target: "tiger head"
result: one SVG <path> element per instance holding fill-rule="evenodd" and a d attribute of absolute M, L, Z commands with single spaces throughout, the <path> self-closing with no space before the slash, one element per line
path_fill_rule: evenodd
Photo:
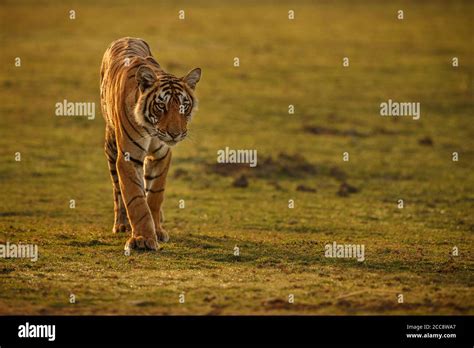
<path fill-rule="evenodd" d="M 187 134 L 187 125 L 193 114 L 197 109 L 197 100 L 194 95 L 195 88 L 201 77 L 201 68 L 196 68 L 190 71 L 186 76 L 179 78 L 161 71 L 157 73 L 147 65 L 143 65 L 138 68 L 135 76 L 139 89 L 139 96 L 135 108 L 135 118 L 138 124 L 147 129 L 150 134 L 158 137 L 161 141 L 170 146 L 174 145 L 185 138 Z"/>

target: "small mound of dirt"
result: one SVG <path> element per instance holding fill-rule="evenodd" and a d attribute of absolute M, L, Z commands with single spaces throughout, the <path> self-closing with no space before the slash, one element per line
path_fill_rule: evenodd
<path fill-rule="evenodd" d="M 273 309 L 281 309 L 288 308 L 292 305 L 289 302 L 279 298 L 271 298 L 273 299 L 268 299 L 264 301 L 262 301 L 262 305 L 265 307 L 269 307 Z"/>
<path fill-rule="evenodd" d="M 276 181 L 272 181 L 268 183 L 275 188 L 275 189 L 280 191 L 284 190 L 282 186 Z"/>
<path fill-rule="evenodd" d="M 336 166 L 334 166 L 330 168 L 330 170 L 329 175 L 339 181 L 344 181 L 347 179 L 347 175 L 343 170 Z"/>
<path fill-rule="evenodd" d="M 263 159 L 263 163 L 257 171 L 257 177 L 281 176 L 285 176 L 293 178 L 302 178 L 307 176 L 316 174 L 317 172 L 316 167 L 310 163 L 300 154 L 291 155 L 284 153 L 280 153 L 276 159 L 269 157 Z"/>
<path fill-rule="evenodd" d="M 301 184 L 297 186 L 296 191 L 305 192 L 307 192 L 314 193 L 318 191 L 314 188 L 307 186 Z"/>
<path fill-rule="evenodd" d="M 174 172 L 174 178 L 183 178 L 187 177 L 189 173 L 188 172 L 187 170 L 181 168 L 177 168 Z"/>
<path fill-rule="evenodd" d="M 248 187 L 248 180 L 246 176 L 245 175 L 241 175 L 240 177 L 235 180 L 234 181 L 232 185 L 235 187 L 241 188 L 245 188 Z"/>
<path fill-rule="evenodd" d="M 352 128 L 350 129 L 345 130 L 341 130 L 333 128 L 330 128 L 319 126 L 308 125 L 303 127 L 304 131 L 315 135 L 321 135 L 342 136 L 363 137 L 367 137 L 368 135 L 364 133 L 362 133 Z"/>
<path fill-rule="evenodd" d="M 342 197 L 346 197 L 350 195 L 348 194 L 351 194 L 359 192 L 359 189 L 353 186 L 352 186 L 345 182 L 342 182 L 340 186 L 338 191 L 337 194 Z"/>
<path fill-rule="evenodd" d="M 92 239 L 94 240 L 86 241 L 82 241 L 74 240 L 68 243 L 68 245 L 72 246 L 81 247 L 102 246 L 100 245 L 109 245 L 111 244 L 104 241 L 96 239 Z"/>
<path fill-rule="evenodd" d="M 236 163 L 214 163 L 216 164 L 208 165 L 208 170 L 211 172 L 219 175 L 228 177 L 229 176 L 235 176 L 237 175 L 245 172 L 245 173 L 249 172 L 251 168 L 250 168 L 248 164 Z"/>
<path fill-rule="evenodd" d="M 277 157 L 267 156 L 259 156 L 257 166 L 252 168 L 247 163 L 216 163 L 211 165 L 207 165 L 207 170 L 213 173 L 223 176 L 227 176 L 238 177 L 244 174 L 247 178 L 251 177 L 255 177 L 267 179 L 275 179 L 282 176 L 293 178 L 303 178 L 317 173 L 316 167 L 310 163 L 301 155 L 297 154 L 293 155 L 285 153 L 279 153 Z"/>
<path fill-rule="evenodd" d="M 421 145 L 428 146 L 433 146 L 433 141 L 431 137 L 427 136 L 425 137 L 424 137 L 420 139 L 419 139 L 418 143 Z"/>

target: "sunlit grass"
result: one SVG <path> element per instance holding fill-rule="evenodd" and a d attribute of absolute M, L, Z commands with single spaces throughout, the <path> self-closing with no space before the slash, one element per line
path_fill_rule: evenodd
<path fill-rule="evenodd" d="M 147 2 L 132 6 L 124 2 L 81 2 L 73 5 L 45 2 L 3 2 L 1 6 L 0 107 L 0 240 L 39 244 L 39 261 L 0 259 L 0 313 L 105 314 L 472 314 L 474 199 L 472 97 L 472 17 L 473 5 L 469 2 L 318 2 L 232 2 Z M 166 225 L 172 240 L 158 253 L 135 252 L 129 257 L 122 255 L 126 236 L 112 234 L 113 207 L 111 186 L 103 149 L 104 124 L 99 109 L 99 68 L 103 52 L 112 40 L 124 36 L 138 36 L 147 40 L 161 65 L 179 77 L 198 65 L 204 72 L 196 91 L 201 105 L 191 127 L 191 138 L 176 147 L 165 202 Z M 216 163 L 216 151 L 225 147 L 258 149 L 259 160 L 284 154 L 303 156 L 317 171 L 312 175 L 251 175 L 248 188 L 233 188 L 234 177 L 214 174 L 209 168 Z M 388 99 L 421 102 L 421 120 L 380 118 L 379 104 Z M 54 116 L 55 103 L 63 100 L 96 102 L 96 120 Z M 331 242 L 365 244 L 366 262 L 324 258 L 324 245 Z M 341 182 L 332 168 L 345 172 L 345 180 L 360 191 L 343 198 L 337 194 Z M 331 134 L 311 134 L 309 127 L 325 127 Z M 299 184 L 316 189 L 316 193 L 296 191 Z M 406 19 L 398 22 L 395 11 L 405 8 Z M 178 21 L 178 9 L 186 9 L 186 21 Z M 297 19 L 288 22 L 287 13 L 293 7 Z M 76 9 L 76 21 L 67 19 L 70 8 Z M 454 55 L 461 60 L 458 69 L 450 65 Z M 350 57 L 350 68 L 341 67 L 344 56 Z M 14 57 L 21 57 L 22 68 L 14 68 Z M 432 146 L 419 144 L 427 136 L 434 142 Z M 460 153 L 460 162 L 451 161 L 453 151 Z M 450 256 L 454 245 L 460 249 L 459 257 Z M 344 151 L 350 152 L 350 162 L 341 161 Z M 240 68 L 233 67 L 233 57 L 240 57 Z M 295 105 L 295 115 L 288 115 L 288 104 Z M 186 201 L 186 209 L 177 208 L 180 198 Z M 399 198 L 405 201 L 405 209 L 396 208 Z M 14 162 L 15 152 L 21 152 L 22 162 Z M 76 199 L 76 209 L 69 209 L 69 199 Z M 295 294 L 295 304 L 288 304 L 288 294 Z M 185 304 L 177 302 L 181 293 L 187 295 Z M 295 209 L 288 209 L 288 199 L 295 200 Z M 70 293 L 75 294 L 77 303 L 69 304 Z M 235 245 L 240 249 L 240 257 L 233 256 Z M 401 292 L 406 303 L 396 302 Z M 176 178 L 176 169 L 187 171 Z"/>

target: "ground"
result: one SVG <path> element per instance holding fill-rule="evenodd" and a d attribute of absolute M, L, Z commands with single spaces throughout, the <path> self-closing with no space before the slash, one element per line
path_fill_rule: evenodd
<path fill-rule="evenodd" d="M 38 244 L 40 257 L 36 263 L 25 259 L 0 259 L 0 314 L 474 314 L 473 280 L 474 168 L 472 1 L 395 2 L 220 2 L 146 2 L 130 5 L 123 1 L 35 2 L 3 1 L 1 5 L 0 110 L 0 242 Z M 112 233 L 113 208 L 112 189 L 103 148 L 104 125 L 99 106 L 99 71 L 102 55 L 110 42 L 125 35 L 144 38 L 163 67 L 179 77 L 198 65 L 204 73 L 196 91 L 201 104 L 190 128 L 190 138 L 176 146 L 165 201 L 166 224 L 172 239 L 158 252 L 135 252 L 125 257 L 123 250 L 127 235 Z M 217 150 L 226 148 L 258 150 L 258 169 L 216 166 Z M 379 105 L 388 99 L 421 103 L 421 119 L 381 117 Z M 96 103 L 95 119 L 55 116 L 55 104 L 64 100 Z M 365 260 L 325 258 L 325 245 L 335 242 L 365 245 Z M 295 10 L 295 20 L 288 20 L 288 10 Z M 349 57 L 349 67 L 342 67 L 342 57 Z M 185 21 L 177 18 L 180 9 L 185 10 Z M 404 20 L 396 19 L 399 9 L 404 10 Z M 459 67 L 452 66 L 453 56 L 459 59 Z M 21 67 L 15 67 L 15 57 L 21 58 Z M 234 67 L 234 57 L 240 58 L 240 67 Z M 295 109 L 294 115 L 287 112 L 290 103 Z M 349 152 L 349 161 L 343 161 L 343 152 Z M 185 209 L 179 209 L 179 200 L 185 200 Z M 76 19 L 69 19 L 71 9 L 75 10 Z M 453 161 L 453 152 L 459 153 L 459 161 Z M 71 198 L 77 203 L 75 209 L 70 208 Z M 14 161 L 18 151 L 22 161 Z M 291 198 L 295 208 L 287 208 Z"/>

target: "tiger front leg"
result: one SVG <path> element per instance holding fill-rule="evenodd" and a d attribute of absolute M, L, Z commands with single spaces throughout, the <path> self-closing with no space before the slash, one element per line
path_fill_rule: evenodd
<path fill-rule="evenodd" d="M 125 250 L 130 248 L 158 250 L 158 242 L 156 237 L 154 221 L 146 200 L 143 178 L 143 167 L 139 165 L 140 161 L 136 159 L 131 158 L 127 161 L 120 152 L 117 164 L 117 169 L 120 180 L 120 186 L 127 213 L 132 229 L 132 235 L 125 244 Z"/>
<path fill-rule="evenodd" d="M 128 219 L 120 188 L 118 175 L 116 167 L 117 157 L 117 149 L 115 137 L 114 133 L 108 128 L 106 128 L 105 139 L 105 153 L 107 158 L 109 169 L 110 174 L 113 186 L 114 206 L 114 224 L 113 229 L 113 233 L 130 231 L 131 227 Z"/>
<path fill-rule="evenodd" d="M 114 225 L 112 230 L 114 233 L 125 232 L 131 231 L 131 226 L 129 222 L 127 214 L 120 190 L 114 188 Z M 117 186 L 119 186 L 118 183 L 117 181 Z"/>
<path fill-rule="evenodd" d="M 164 199 L 164 192 L 166 184 L 166 179 L 171 161 L 171 150 L 167 148 L 161 153 L 155 157 L 147 157 L 145 164 L 145 177 L 146 184 L 147 202 L 151 212 L 155 226 L 155 230 L 158 240 L 166 243 L 169 239 L 169 235 L 163 227 L 162 225 L 163 221 L 163 214 L 162 207 Z"/>

